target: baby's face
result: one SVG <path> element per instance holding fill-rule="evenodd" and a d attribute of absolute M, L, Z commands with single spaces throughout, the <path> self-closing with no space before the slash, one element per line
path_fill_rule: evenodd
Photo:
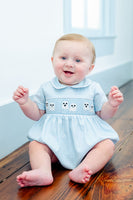
<path fill-rule="evenodd" d="M 53 65 L 54 71 L 59 80 L 62 84 L 69 85 L 73 85 L 78 83 L 82 81 L 88 73 L 92 70 L 94 66 L 91 65 L 92 56 L 88 47 L 85 42 L 77 41 L 59 41 L 55 49 L 53 57 L 51 58 Z"/>

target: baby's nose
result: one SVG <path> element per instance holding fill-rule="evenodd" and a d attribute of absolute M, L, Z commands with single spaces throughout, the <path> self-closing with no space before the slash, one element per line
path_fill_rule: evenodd
<path fill-rule="evenodd" d="M 65 67 L 69 68 L 73 68 L 74 66 L 74 65 L 73 61 L 68 61 L 65 63 Z"/>

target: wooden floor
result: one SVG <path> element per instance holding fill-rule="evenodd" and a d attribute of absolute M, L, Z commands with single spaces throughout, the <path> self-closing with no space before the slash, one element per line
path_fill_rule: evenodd
<path fill-rule="evenodd" d="M 69 180 L 68 175 L 69 170 L 64 169 L 59 165 L 53 165 L 54 182 L 51 186 L 43 187 L 33 187 L 21 188 L 17 185 L 16 180 L 16 176 L 25 170 L 29 170 L 30 168 L 29 160 L 28 155 L 28 144 L 26 144 L 22 147 L 4 159 L 0 161 L 0 200 L 80 200 L 84 199 L 91 200 L 133 200 L 133 81 L 132 81 L 122 87 L 121 90 L 123 92 L 125 100 L 121 106 L 114 118 L 108 121 L 112 126 L 119 134 L 120 140 L 116 145 L 115 154 L 106 166 L 101 171 L 96 174 L 92 176 L 90 182 L 84 185 L 74 183 Z"/>

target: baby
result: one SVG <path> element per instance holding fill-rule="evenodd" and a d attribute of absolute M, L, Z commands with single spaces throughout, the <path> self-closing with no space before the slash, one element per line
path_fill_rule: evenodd
<path fill-rule="evenodd" d="M 63 167 L 71 170 L 68 175 L 71 180 L 77 183 L 87 183 L 90 179 L 90 177 L 104 167 L 106 163 L 110 160 L 114 152 L 114 145 L 119 139 L 118 135 L 109 124 L 104 121 L 109 118 L 113 117 L 118 109 L 119 105 L 123 102 L 123 96 L 119 89 L 115 86 L 112 87 L 110 91 L 107 99 L 105 94 L 98 83 L 90 80 L 87 76 L 94 69 L 95 55 L 95 49 L 92 43 L 84 36 L 77 34 L 67 34 L 58 39 L 55 45 L 52 58 L 51 59 L 56 77 L 45 83 L 43 83 L 38 91 L 35 95 L 33 101 L 29 97 L 29 90 L 20 85 L 14 93 L 13 98 L 19 105 L 26 116 L 33 120 L 37 121 L 30 130 L 28 136 L 31 141 L 29 145 L 29 151 L 31 170 L 24 172 L 17 177 L 17 182 L 21 187 L 28 186 L 42 186 L 52 184 L 54 179 L 52 174 L 51 163 L 59 161 Z"/>

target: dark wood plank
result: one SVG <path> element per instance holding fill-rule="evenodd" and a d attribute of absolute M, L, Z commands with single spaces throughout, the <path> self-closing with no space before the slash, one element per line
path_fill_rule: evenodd
<path fill-rule="evenodd" d="M 16 176 L 26 170 L 29 170 L 30 165 L 28 164 L 16 172 L 0 185 L 0 194 L 2 198 L 2 200 L 13 200 L 11 199 L 15 200 L 19 199 L 24 200 L 34 199 L 37 200 L 41 199 L 46 200 L 44 199 L 54 200 L 65 199 L 63 200 L 78 199 L 82 199 L 82 196 L 86 195 L 86 192 L 90 190 L 91 186 L 99 176 L 100 172 L 93 176 L 88 184 L 84 185 L 80 184 L 77 184 L 69 180 L 68 176 L 69 170 L 62 168 L 59 164 L 55 164 L 53 167 L 53 175 L 55 179 L 53 184 L 51 186 L 41 187 L 33 187 L 21 188 L 17 185 L 16 180 Z"/>
<path fill-rule="evenodd" d="M 124 143 L 124 144 L 121 145 L 121 149 L 117 151 L 111 160 L 104 169 L 101 175 L 93 185 L 88 195 L 87 196 L 88 199 L 97 199 L 98 196 L 100 198 L 98 199 L 107 200 L 126 200 L 124 199 L 129 200 L 133 199 L 133 150 L 133 131 L 127 138 Z"/>
<path fill-rule="evenodd" d="M 15 151 L 5 158 L 0 161 L 0 183 L 2 183 L 4 181 L 18 170 L 24 166 L 28 163 L 29 163 L 28 148 L 28 143 L 25 144 L 21 147 Z"/>

